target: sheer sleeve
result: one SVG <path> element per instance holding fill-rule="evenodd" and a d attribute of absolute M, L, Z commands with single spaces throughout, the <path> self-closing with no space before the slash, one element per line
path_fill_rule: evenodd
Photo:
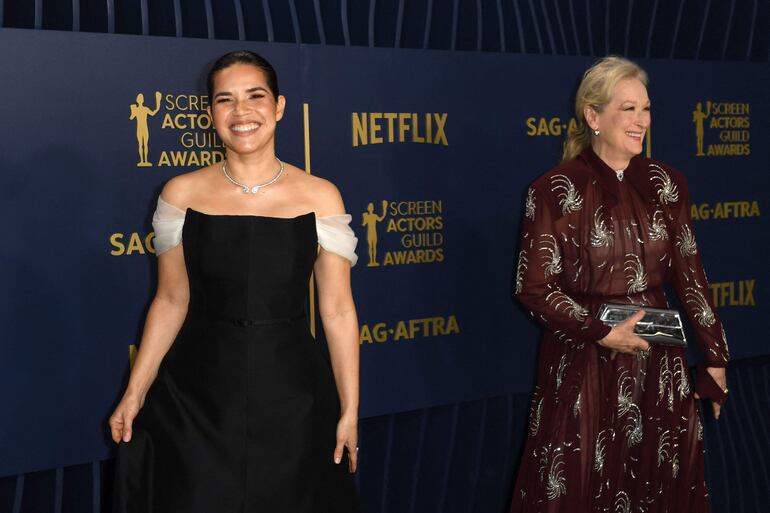
<path fill-rule="evenodd" d="M 610 327 L 590 315 L 588 310 L 563 291 L 563 275 L 561 239 L 555 227 L 551 204 L 542 189 L 532 186 L 528 190 L 522 227 L 515 282 L 515 294 L 522 304 L 542 327 L 550 331 L 564 342 L 577 345 L 602 339 L 609 333 Z"/>
<path fill-rule="evenodd" d="M 679 182 L 681 199 L 678 211 L 673 212 L 675 226 L 673 266 L 673 284 L 682 306 L 686 313 L 705 360 L 706 365 L 712 367 L 725 367 L 729 360 L 729 353 L 724 330 L 715 309 L 707 279 L 693 231 L 690 211 L 691 207 L 687 185 L 683 178 Z"/>
<path fill-rule="evenodd" d="M 153 215 L 152 223 L 155 233 L 154 244 L 157 256 L 180 244 L 182 239 L 182 232 L 185 219 L 185 211 L 178 208 L 166 202 L 159 196 L 156 210 Z"/>
<path fill-rule="evenodd" d="M 316 218 L 316 226 L 318 242 L 323 249 L 341 256 L 350 261 L 351 267 L 355 265 L 357 261 L 357 256 L 354 251 L 358 241 L 350 227 L 352 216 L 348 214 L 343 215 L 339 215 L 320 217 Z"/>

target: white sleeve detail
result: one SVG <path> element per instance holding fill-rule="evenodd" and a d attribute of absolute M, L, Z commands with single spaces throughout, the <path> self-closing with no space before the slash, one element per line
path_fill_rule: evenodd
<path fill-rule="evenodd" d="M 159 196 L 156 210 L 153 215 L 152 224 L 155 232 L 154 245 L 157 256 L 179 245 L 182 239 L 182 232 L 184 224 L 186 212 L 166 202 Z"/>
<path fill-rule="evenodd" d="M 341 256 L 350 261 L 351 267 L 355 265 L 358 258 L 355 252 L 357 241 L 353 231 L 350 227 L 352 217 L 350 214 L 316 217 L 316 226 L 318 242 L 323 249 Z"/>

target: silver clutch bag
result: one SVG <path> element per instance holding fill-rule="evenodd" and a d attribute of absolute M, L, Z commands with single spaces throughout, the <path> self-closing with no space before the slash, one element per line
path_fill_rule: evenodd
<path fill-rule="evenodd" d="M 650 343 L 681 347 L 686 347 L 687 343 L 680 314 L 677 310 L 652 308 L 626 304 L 602 304 L 598 312 L 598 319 L 608 325 L 613 327 L 641 309 L 646 312 L 644 317 L 635 325 L 634 333 Z"/>

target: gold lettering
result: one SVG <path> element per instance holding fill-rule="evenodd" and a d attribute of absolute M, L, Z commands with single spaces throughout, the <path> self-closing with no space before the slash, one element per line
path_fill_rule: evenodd
<path fill-rule="evenodd" d="M 145 254 L 145 251 L 138 233 L 135 232 L 131 234 L 126 252 L 124 254 L 129 255 L 136 251 L 141 254 Z"/>
<path fill-rule="evenodd" d="M 450 315 L 448 319 L 446 334 L 459 334 L 460 332 L 459 325 L 455 315 Z"/>
<path fill-rule="evenodd" d="M 352 113 L 352 121 L 353 139 L 352 144 L 354 148 L 360 145 L 358 144 L 364 145 L 368 144 L 367 117 L 367 113 Z"/>
<path fill-rule="evenodd" d="M 359 344 L 363 344 L 364 342 L 369 343 L 373 342 L 370 329 L 366 324 L 362 324 L 360 329 Z"/>
<path fill-rule="evenodd" d="M 382 117 L 382 113 L 369 113 L 370 138 L 369 139 L 371 144 L 381 144 L 383 140 L 382 136 L 378 135 L 378 134 L 382 127 L 379 125 L 379 121 Z"/>
<path fill-rule="evenodd" d="M 412 124 L 413 128 L 412 137 L 412 141 L 416 143 L 425 143 L 425 137 L 419 135 L 419 129 L 418 114 L 413 112 L 411 116 L 412 118 Z M 430 114 L 426 114 L 426 118 L 428 119 L 430 118 Z"/>
<path fill-rule="evenodd" d="M 397 341 L 403 338 L 409 338 L 409 333 L 407 330 L 406 323 L 403 321 L 399 321 L 397 324 L 394 337 L 393 338 L 394 341 Z"/>
<path fill-rule="evenodd" d="M 436 134 L 434 140 L 436 144 L 441 144 L 445 146 L 449 146 L 445 132 L 445 127 L 447 120 L 448 113 L 443 113 L 439 114 L 434 114 L 434 119 L 436 122 Z"/>
<path fill-rule="evenodd" d="M 528 129 L 526 133 L 526 135 L 531 136 L 535 136 L 537 133 L 537 128 L 535 124 L 536 118 L 534 117 L 530 117 L 526 119 L 525 123 Z"/>
<path fill-rule="evenodd" d="M 384 113 L 383 116 L 386 120 L 388 124 L 387 125 L 387 139 L 389 143 L 393 143 L 395 141 L 394 122 L 397 117 L 397 113 Z"/>
<path fill-rule="evenodd" d="M 405 142 L 406 138 L 405 136 L 406 132 L 410 130 L 410 127 L 407 121 L 411 119 L 411 113 L 398 113 L 399 133 L 399 142 Z"/>
<path fill-rule="evenodd" d="M 125 246 L 122 242 L 124 235 L 123 233 L 113 233 L 110 237 L 110 242 L 114 249 L 109 252 L 113 256 L 119 256 L 125 254 Z"/>
<path fill-rule="evenodd" d="M 163 121 L 161 127 L 161 129 L 171 128 L 175 128 L 174 125 L 171 114 L 167 112 L 164 116 Z"/>

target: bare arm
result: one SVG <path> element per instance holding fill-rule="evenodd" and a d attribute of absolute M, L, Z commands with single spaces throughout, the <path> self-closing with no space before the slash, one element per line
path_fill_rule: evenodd
<path fill-rule="evenodd" d="M 181 245 L 169 250 L 158 257 L 158 285 L 156 294 L 148 312 L 138 353 L 130 376 L 128 385 L 123 397 L 109 421 L 112 437 L 115 442 L 122 440 L 126 442 L 130 441 L 132 433 L 132 422 L 144 402 L 147 392 L 155 379 L 161 362 L 171 346 L 183 322 L 187 312 L 189 296 L 189 285 Z"/>
<path fill-rule="evenodd" d="M 350 263 L 342 257 L 321 249 L 315 265 L 315 274 L 318 287 L 319 311 L 329 347 L 332 364 L 342 409 L 341 416 L 357 416 L 359 397 L 359 356 L 358 323 L 350 285 Z"/>
<path fill-rule="evenodd" d="M 355 472 L 357 461 L 357 432 L 359 397 L 359 355 L 358 322 L 350 285 L 350 263 L 342 257 L 321 249 L 315 265 L 315 275 L 318 286 L 319 311 L 329 349 L 334 376 L 341 406 L 341 414 L 337 432 L 337 446 L 334 456 L 335 463 L 339 463 L 342 457 L 343 447 L 347 448 L 351 463 L 350 470 Z"/>
<path fill-rule="evenodd" d="M 333 457 L 336 464 L 341 461 L 345 447 L 350 458 L 350 471 L 355 472 L 357 464 L 357 438 L 359 395 L 359 338 L 357 317 L 351 289 L 350 276 L 350 263 L 346 258 L 321 248 L 314 267 L 315 277 L 318 286 L 319 312 L 327 341 L 336 385 L 340 400 L 341 412 L 337 430 L 337 442 Z M 316 215 L 320 217 L 346 212 L 339 191 L 331 184 L 325 181 L 318 184 L 316 196 L 321 203 L 316 207 Z"/>

